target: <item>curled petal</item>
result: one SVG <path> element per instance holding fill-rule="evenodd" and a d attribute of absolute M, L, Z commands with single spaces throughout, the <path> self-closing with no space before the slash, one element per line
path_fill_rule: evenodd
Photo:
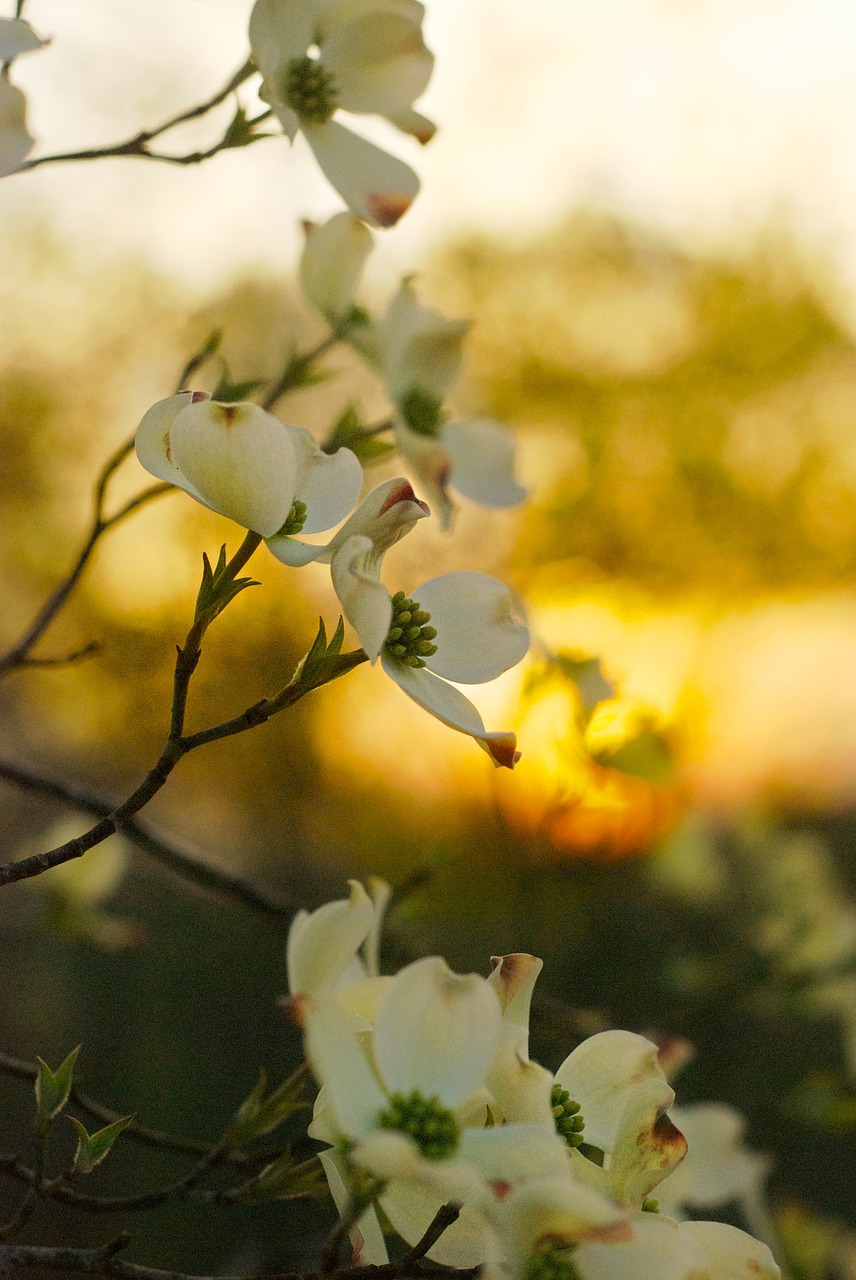
<path fill-rule="evenodd" d="M 175 417 L 170 434 L 172 459 L 182 473 L 213 509 L 266 538 L 282 528 L 290 512 L 295 490 L 296 461 L 292 433 L 283 423 L 253 403 L 223 404 L 211 401 L 198 401 L 181 410 Z"/>
<path fill-rule="evenodd" d="M 334 989 L 369 933 L 374 920 L 374 905 L 362 885 L 352 879 L 350 899 L 327 903 L 312 913 L 301 911 L 296 915 L 289 930 L 287 945 L 289 988 L 291 994 L 305 993 L 313 995 Z"/>
<path fill-rule="evenodd" d="M 375 1020 L 375 1051 L 378 1068 L 390 1091 L 421 1091 L 426 1097 L 437 1096 L 446 1107 L 454 1107 L 480 1086 L 496 1052 L 500 1036 L 501 1014 L 496 994 L 479 975 L 455 975 L 440 957 L 429 957 L 402 968 L 381 996 Z"/>
<path fill-rule="evenodd" d="M 415 22 L 402 15 L 381 10 L 373 10 L 361 14 L 332 31 L 322 45 L 322 62 L 333 74 L 340 106 L 347 111 L 376 114 L 386 116 L 409 108 L 427 87 L 433 67 L 433 57 L 424 44 L 421 31 L 421 19 Z"/>
<path fill-rule="evenodd" d="M 554 1130 L 551 1096 L 553 1081 L 553 1075 L 540 1065 L 530 1060 L 524 1050 L 522 1033 L 519 1028 L 506 1025 L 498 1052 L 487 1077 L 487 1085 L 506 1122 L 544 1125 Z"/>
<path fill-rule="evenodd" d="M 390 396 L 397 404 L 404 394 L 414 387 L 441 403 L 460 372 L 463 350 L 463 340 L 471 326 L 469 321 L 449 318 L 419 302 L 410 278 L 403 280 L 380 324 L 386 355 L 386 380 Z"/>
<path fill-rule="evenodd" d="M 386 1096 L 380 1088 L 357 1039 L 355 1016 L 330 997 L 308 998 L 304 1001 L 304 1022 L 306 1054 L 317 1080 L 327 1087 L 326 1098 L 330 1116 L 340 1134 L 351 1139 L 358 1139 L 373 1132 L 379 1115 L 386 1107 Z"/>
<path fill-rule="evenodd" d="M 389 1259 L 382 1231 L 374 1207 L 369 1206 L 349 1231 L 353 1252 L 353 1265 L 386 1265 Z M 325 1173 L 330 1191 L 340 1217 L 344 1217 L 349 1208 L 351 1197 L 347 1182 L 347 1168 L 345 1158 L 337 1151 L 330 1150 L 319 1153 L 319 1158 Z"/>
<path fill-rule="evenodd" d="M 519 759 L 515 735 L 509 732 L 487 732 L 476 707 L 458 690 L 425 668 L 414 669 L 382 654 L 382 662 L 384 669 L 406 694 L 449 727 L 469 735 L 486 751 L 497 766 L 513 768 Z"/>
<path fill-rule="evenodd" d="M 387 114 L 387 119 L 403 132 L 412 136 L 422 145 L 427 145 L 432 139 L 436 132 L 436 125 L 429 119 L 420 113 L 412 109 Z"/>
<path fill-rule="evenodd" d="M 492 576 L 472 571 L 461 571 L 432 578 L 414 590 L 413 597 L 431 614 L 432 624 L 437 630 L 437 652 L 425 661 L 430 670 L 446 679 L 462 683 L 484 683 L 497 677 L 523 659 L 529 647 L 529 632 L 525 624 L 515 616 L 515 606 L 507 587 Z"/>
<path fill-rule="evenodd" d="M 340 522 L 353 508 L 359 496 L 363 478 L 361 465 L 355 454 L 347 448 L 341 448 L 331 455 L 326 454 L 318 445 L 311 432 L 303 428 L 291 427 L 291 436 L 295 451 L 296 469 L 295 488 L 296 496 L 307 505 L 307 513 L 302 532 L 313 534 L 329 529 Z"/>
<path fill-rule="evenodd" d="M 512 434 L 498 423 L 485 419 L 478 419 L 467 422 L 445 424 L 441 438 L 451 463 L 451 485 L 459 493 L 477 503 L 492 508 L 508 508 L 519 504 L 526 498 L 526 491 L 514 478 L 515 447 Z"/>
<path fill-rule="evenodd" d="M 419 189 L 419 179 L 411 168 L 332 119 L 323 124 L 303 123 L 303 131 L 325 176 L 357 216 L 375 227 L 390 227 L 396 224 L 410 206 Z"/>
<path fill-rule="evenodd" d="M 185 391 L 156 402 L 144 415 L 137 429 L 135 440 L 136 453 L 141 465 L 151 474 L 160 479 L 176 485 L 200 501 L 205 501 L 175 463 L 171 443 L 171 433 L 175 419 L 180 411 L 199 400 L 210 398 L 204 393 Z"/>
<path fill-rule="evenodd" d="M 543 967 L 543 961 L 538 957 L 525 953 L 514 953 L 504 956 L 491 958 L 492 971 L 487 980 L 497 992 L 503 1012 L 504 1023 L 518 1027 L 528 1033 L 531 1001 L 536 981 Z"/>
<path fill-rule="evenodd" d="M 613 1150 L 623 1111 L 634 1090 L 646 1079 L 666 1080 L 657 1061 L 657 1046 L 643 1037 L 621 1030 L 609 1030 L 587 1038 L 567 1057 L 556 1073 L 556 1081 L 580 1104 L 585 1124 L 585 1140 L 608 1152 Z"/>
<path fill-rule="evenodd" d="M 367 537 L 371 542 L 379 564 L 379 558 L 409 532 L 419 520 L 431 514 L 428 505 L 417 498 L 409 482 L 405 478 L 397 477 L 380 484 L 371 491 L 341 528 L 330 545 L 331 549 L 326 558 L 331 559 L 336 550 L 350 538 L 356 535 Z"/>
<path fill-rule="evenodd" d="M 608 1171 L 612 1193 L 619 1202 L 635 1208 L 641 1208 L 643 1201 L 683 1160 L 687 1152 L 687 1140 L 665 1112 L 674 1100 L 674 1093 L 664 1080 L 649 1078 L 639 1082 L 630 1095 L 622 1112 Z"/>
<path fill-rule="evenodd" d="M 331 565 L 331 574 L 334 588 L 345 617 L 357 632 L 361 644 L 372 663 L 380 654 L 391 626 L 392 606 L 388 591 L 377 579 L 373 544 L 369 538 L 358 535 L 347 539 L 334 555 Z"/>
<path fill-rule="evenodd" d="M 411 430 L 399 418 L 394 423 L 395 439 L 402 455 L 412 469 L 421 485 L 427 492 L 445 530 L 450 528 L 455 510 L 447 492 L 451 474 L 451 461 L 447 451 L 438 439 Z"/>
<path fill-rule="evenodd" d="M 322 313 L 333 323 L 340 321 L 351 309 L 366 260 L 373 246 L 372 235 L 363 222 L 350 212 L 341 212 L 324 224 L 309 228 L 300 264 L 300 279 L 305 294 Z"/>

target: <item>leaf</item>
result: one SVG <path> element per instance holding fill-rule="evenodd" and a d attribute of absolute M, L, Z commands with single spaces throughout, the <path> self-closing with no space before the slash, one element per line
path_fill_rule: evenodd
<path fill-rule="evenodd" d="M 301 1164 L 293 1164 L 290 1152 L 285 1152 L 254 1177 L 235 1190 L 230 1197 L 241 1203 L 257 1204 L 276 1200 L 291 1199 L 316 1194 L 323 1185 L 322 1171 L 319 1162 L 314 1159 Z"/>
<path fill-rule="evenodd" d="M 197 595 L 195 611 L 195 620 L 204 619 L 208 625 L 219 615 L 236 596 L 249 587 L 261 584 L 251 578 L 223 579 L 227 565 L 225 545 L 221 547 L 216 567 L 212 570 L 207 554 L 203 552 L 203 568 L 202 579 Z"/>
<path fill-rule="evenodd" d="M 41 1058 L 37 1058 L 38 1072 L 35 1083 L 35 1093 L 38 1123 L 41 1130 L 60 1112 L 67 1102 L 72 1085 L 74 1068 L 81 1046 L 77 1045 L 68 1055 L 54 1073 Z"/>
<path fill-rule="evenodd" d="M 263 1070 L 255 1086 L 239 1108 L 227 1132 L 227 1142 L 232 1147 L 240 1147 L 261 1136 L 271 1133 L 294 1114 L 306 1105 L 301 1096 L 305 1077 L 302 1071 L 289 1077 L 266 1097 L 264 1096 L 267 1080 Z"/>
<path fill-rule="evenodd" d="M 119 1135 L 132 1121 L 134 1115 L 128 1115 L 117 1120 L 90 1135 L 81 1122 L 72 1116 L 67 1117 L 77 1130 L 78 1143 L 73 1166 L 73 1172 L 87 1174 L 106 1157 Z"/>

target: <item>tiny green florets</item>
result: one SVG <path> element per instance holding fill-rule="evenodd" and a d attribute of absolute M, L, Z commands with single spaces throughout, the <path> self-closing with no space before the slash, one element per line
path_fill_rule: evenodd
<path fill-rule="evenodd" d="M 314 124 L 323 124 L 330 120 L 336 109 L 338 98 L 333 75 L 316 60 L 307 55 L 289 62 L 283 78 L 282 95 L 285 102 L 302 121 Z"/>
<path fill-rule="evenodd" d="M 378 1118 L 379 1125 L 383 1128 L 402 1132 L 415 1142 L 422 1155 L 429 1159 L 444 1159 L 455 1153 L 459 1140 L 459 1127 L 453 1113 L 442 1105 L 436 1096 L 425 1098 L 417 1089 L 409 1094 L 393 1093 L 389 1099 L 390 1106 Z"/>
<path fill-rule="evenodd" d="M 571 1099 L 569 1092 L 558 1084 L 554 1084 L 551 1093 L 551 1106 L 557 1132 L 570 1147 L 579 1147 L 583 1142 L 582 1132 L 584 1128 L 584 1120 L 580 1112 L 580 1105 Z"/>
<path fill-rule="evenodd" d="M 428 625 L 431 615 L 420 607 L 418 603 L 406 597 L 404 591 L 399 591 L 392 598 L 392 621 L 385 645 L 388 654 L 405 665 L 415 668 L 426 667 L 425 658 L 437 653 L 437 645 L 433 643 L 437 635 L 437 629 Z"/>
<path fill-rule="evenodd" d="M 292 536 L 302 531 L 307 517 L 307 506 L 305 502 L 295 498 L 285 523 L 275 536 Z"/>
<path fill-rule="evenodd" d="M 398 408 L 406 424 L 414 431 L 425 436 L 437 437 L 442 421 L 441 402 L 417 386 L 413 386 L 403 393 L 398 399 Z"/>
<path fill-rule="evenodd" d="M 579 1273 L 570 1256 L 571 1252 L 575 1246 L 553 1241 L 542 1245 L 531 1257 L 525 1270 L 525 1280 L 580 1280 Z"/>
<path fill-rule="evenodd" d="M 653 1197 L 648 1197 L 643 1202 L 641 1207 L 643 1212 L 652 1213 L 659 1213 L 659 1202 L 657 1198 Z"/>

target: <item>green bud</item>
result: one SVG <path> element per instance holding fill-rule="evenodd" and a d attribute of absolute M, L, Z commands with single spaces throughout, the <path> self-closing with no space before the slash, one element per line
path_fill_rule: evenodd
<path fill-rule="evenodd" d="M 556 1130 L 570 1147 L 579 1147 L 583 1144 L 582 1132 L 584 1128 L 584 1120 L 580 1113 L 580 1104 L 572 1100 L 568 1091 L 564 1089 L 558 1084 L 554 1084 L 551 1093 L 551 1104 Z"/>
<path fill-rule="evenodd" d="M 416 433 L 430 437 L 437 437 L 442 421 L 442 402 L 420 388 L 415 385 L 403 393 L 398 402 L 399 411 L 406 424 Z"/>
<path fill-rule="evenodd" d="M 437 652 L 437 646 L 432 643 L 437 635 L 436 628 L 426 625 L 430 620 L 431 614 L 399 590 L 392 598 L 393 613 L 391 626 L 386 641 L 386 653 L 414 670 L 426 666 L 424 659 Z"/>
<path fill-rule="evenodd" d="M 306 56 L 291 60 L 286 68 L 281 89 L 283 99 L 302 121 L 314 124 L 323 124 L 330 120 L 336 109 L 338 98 L 334 78 L 316 59 Z"/>
<path fill-rule="evenodd" d="M 453 1113 L 442 1105 L 438 1097 L 425 1098 L 417 1089 L 409 1094 L 395 1093 L 390 1096 L 389 1106 L 378 1118 L 379 1125 L 383 1128 L 402 1132 L 415 1142 L 422 1155 L 429 1159 L 443 1159 L 452 1155 L 457 1149 L 459 1141 L 459 1128 Z"/>

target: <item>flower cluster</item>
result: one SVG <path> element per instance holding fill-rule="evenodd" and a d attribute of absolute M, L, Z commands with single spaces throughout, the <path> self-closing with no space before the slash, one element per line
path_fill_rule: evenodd
<path fill-rule="evenodd" d="M 780 1273 L 767 1244 L 726 1223 L 680 1220 L 682 1206 L 714 1207 L 758 1189 L 764 1164 L 740 1144 L 730 1109 L 704 1108 L 700 1119 L 688 1107 L 680 1114 L 710 1153 L 684 1165 L 688 1142 L 669 1112 L 675 1100 L 653 1042 L 620 1029 L 598 1033 L 575 1047 L 554 1076 L 528 1057 L 529 1008 L 541 961 L 521 953 L 494 959 L 490 977 L 454 974 L 439 956 L 416 960 L 389 978 L 377 973 L 378 933 L 388 894 L 352 882 L 350 898 L 297 917 L 287 943 L 292 1008 L 304 1031 L 307 1057 L 320 1086 L 309 1134 L 327 1145 L 320 1156 L 339 1212 L 357 1220 L 351 1235 L 357 1260 L 370 1265 L 388 1261 L 378 1208 L 402 1239 L 414 1245 L 447 1203 L 459 1206 L 459 1215 L 432 1246 L 428 1257 L 453 1267 L 480 1266 L 488 1280 L 690 1280 L 774 1280 Z M 650 1195 L 663 1184 L 673 1217 L 664 1216 Z M 685 1167 L 670 1197 L 668 1179 Z"/>
<path fill-rule="evenodd" d="M 507 587 L 483 573 L 459 572 L 434 577 L 406 595 L 402 590 L 391 596 L 379 578 L 385 553 L 430 512 L 406 480 L 396 477 L 377 486 L 356 506 L 362 483 L 362 469 L 354 453 L 343 447 L 332 455 L 324 453 L 307 430 L 283 422 L 253 403 L 224 404 L 188 390 L 158 402 L 144 415 L 136 434 L 137 457 L 151 474 L 180 488 L 197 501 L 261 536 L 274 556 L 292 568 L 316 562 L 330 564 L 332 581 L 345 618 L 352 624 L 370 661 L 377 661 L 406 694 L 448 726 L 473 737 L 497 765 L 513 767 L 518 757 L 514 733 L 487 731 L 475 706 L 449 681 L 476 685 L 493 679 L 522 659 L 529 645 L 529 631 L 517 615 Z M 322 533 L 345 521 L 327 543 L 309 543 L 296 535 Z"/>
<path fill-rule="evenodd" d="M 513 438 L 501 424 L 483 417 L 461 422 L 447 420 L 443 402 L 460 374 L 464 339 L 471 325 L 465 320 L 448 318 L 419 302 L 411 279 L 405 278 L 382 316 L 375 321 L 355 308 L 355 296 L 372 242 L 370 231 L 351 213 L 339 213 L 321 227 L 310 227 L 301 261 L 301 279 L 306 296 L 348 340 L 382 380 L 393 409 L 392 425 L 397 447 L 437 510 L 444 527 L 449 527 L 454 511 L 448 488 L 481 505 L 496 508 L 513 507 L 524 500 L 526 492 L 514 476 L 515 456 Z"/>

